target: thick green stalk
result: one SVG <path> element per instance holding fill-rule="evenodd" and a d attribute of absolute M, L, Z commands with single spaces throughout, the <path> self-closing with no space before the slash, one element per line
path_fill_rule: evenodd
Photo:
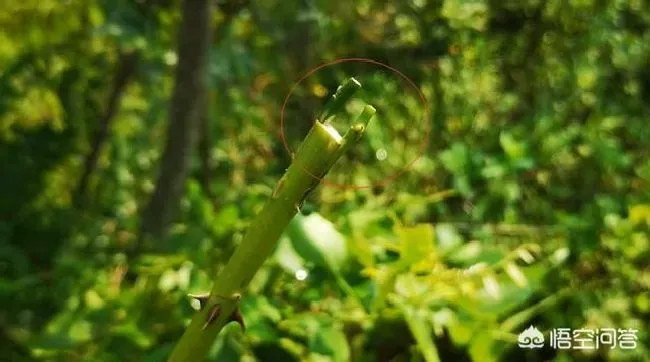
<path fill-rule="evenodd" d="M 312 189 L 316 187 L 320 180 L 311 175 L 325 175 L 350 144 L 357 141 L 359 137 L 341 137 L 332 126 L 315 121 L 312 128 L 295 154 L 293 162 L 277 185 L 270 200 L 252 223 L 239 246 L 216 279 L 210 294 L 194 317 L 170 356 L 168 362 L 194 362 L 203 360 L 221 329 L 229 322 L 237 319 L 239 296 L 246 288 L 251 280 L 273 250 L 281 235 L 298 210 L 298 206 Z M 364 128 L 354 127 L 350 131 L 355 134 Z"/>

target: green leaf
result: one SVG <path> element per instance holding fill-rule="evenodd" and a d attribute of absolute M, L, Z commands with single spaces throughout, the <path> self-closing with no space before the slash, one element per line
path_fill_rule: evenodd
<path fill-rule="evenodd" d="M 440 158 L 444 166 L 455 175 L 462 175 L 464 172 L 466 167 L 469 165 L 470 159 L 469 151 L 466 146 L 461 143 L 454 143 L 452 147 L 444 151 L 440 154 Z"/>
<path fill-rule="evenodd" d="M 102 298 L 97 291 L 93 289 L 90 289 L 85 292 L 84 297 L 84 301 L 86 306 L 90 309 L 98 309 L 102 308 L 105 304 L 104 300 Z"/>
<path fill-rule="evenodd" d="M 36 338 L 28 344 L 31 349 L 36 350 L 64 350 L 68 349 L 73 348 L 79 343 L 73 340 L 66 335 L 62 334 L 54 334 L 46 333 Z"/>
<path fill-rule="evenodd" d="M 454 226 L 450 224 L 440 223 L 435 226 L 436 245 L 442 252 L 446 252 L 455 248 L 459 245 L 463 243 L 463 238 Z"/>
<path fill-rule="evenodd" d="M 476 323 L 474 320 L 463 315 L 454 314 L 452 318 L 447 327 L 451 339 L 455 345 L 464 346 L 470 342 L 475 330 L 478 330 Z"/>
<path fill-rule="evenodd" d="M 429 290 L 429 285 L 425 282 L 418 279 L 415 275 L 410 273 L 406 274 L 401 274 L 396 277 L 394 288 L 396 293 L 411 300 L 416 300 L 420 298 L 424 297 Z"/>
<path fill-rule="evenodd" d="M 246 333 L 249 338 L 255 343 L 268 342 L 277 340 L 278 334 L 275 326 L 282 318 L 279 310 L 273 305 L 269 301 L 265 296 L 255 296 L 244 298 L 241 303 L 241 311 L 244 316 L 248 326 Z"/>
<path fill-rule="evenodd" d="M 446 257 L 447 260 L 452 263 L 464 266 L 470 266 L 479 263 L 495 264 L 504 258 L 505 254 L 502 252 L 493 248 L 487 248 L 479 242 L 471 242 L 461 246 L 457 249 L 449 253 Z"/>
<path fill-rule="evenodd" d="M 384 304 L 389 294 L 389 293 L 393 292 L 396 279 L 398 275 L 394 267 L 390 267 L 382 266 L 383 267 L 377 268 L 373 276 L 373 290 L 374 298 L 372 308 L 376 310 L 384 306 Z"/>
<path fill-rule="evenodd" d="M 321 313 L 303 313 L 294 315 L 290 318 L 283 320 L 278 323 L 278 327 L 283 331 L 296 337 L 308 339 L 316 333 L 323 325 L 328 323 L 331 319 L 329 316 Z"/>
<path fill-rule="evenodd" d="M 117 336 L 123 336 L 128 340 L 134 343 L 139 347 L 143 349 L 147 349 L 151 347 L 154 341 L 152 337 L 143 332 L 138 326 L 134 320 L 125 324 L 120 325 L 112 328 L 113 334 Z"/>
<path fill-rule="evenodd" d="M 242 360 L 242 356 L 243 352 L 241 347 L 230 337 L 229 333 L 224 333 L 218 337 L 216 343 L 215 342 L 208 354 L 209 360 L 217 361 L 222 362 L 237 362 Z"/>
<path fill-rule="evenodd" d="M 526 278 L 524 274 L 523 274 L 521 270 L 515 263 L 509 262 L 504 268 L 506 272 L 508 275 L 517 286 L 521 287 L 525 287 L 528 283 Z"/>
<path fill-rule="evenodd" d="M 345 362 L 350 361 L 350 349 L 345 335 L 340 326 L 336 325 L 331 325 L 327 326 L 321 326 L 314 337 L 310 342 L 309 346 L 311 351 L 314 352 L 331 357 L 331 361 L 336 362 Z"/>
<path fill-rule="evenodd" d="M 650 225 L 650 205 L 646 204 L 642 204 L 638 205 L 631 205 L 628 212 L 629 216 L 628 217 L 631 222 L 635 225 L 639 225 L 643 223 Z"/>
<path fill-rule="evenodd" d="M 308 216 L 303 216 L 299 214 L 294 218 L 287 229 L 287 234 L 295 251 L 305 260 L 319 266 L 334 270 L 341 270 L 344 266 L 347 260 L 348 256 L 347 244 L 344 238 L 336 229 L 332 223 L 317 213 L 313 213 Z"/>
<path fill-rule="evenodd" d="M 440 358 L 436 347 L 434 343 L 430 324 L 425 316 L 427 311 L 415 309 L 412 307 L 402 303 L 398 303 L 398 305 L 403 314 L 406 321 L 417 343 L 419 349 L 422 353 L 426 362 L 440 362 Z"/>
<path fill-rule="evenodd" d="M 71 340 L 78 342 L 86 342 L 92 339 L 92 324 L 85 320 L 77 320 L 71 325 L 69 329 L 68 334 Z"/>
<path fill-rule="evenodd" d="M 519 267 L 528 282 L 525 287 L 519 287 L 506 275 L 499 275 L 495 280 L 499 287 L 500 298 L 496 300 L 488 295 L 477 296 L 477 303 L 479 303 L 479 308 L 483 313 L 487 313 L 494 316 L 506 316 L 510 315 L 511 311 L 525 303 L 532 294 L 540 288 L 542 279 L 548 271 L 543 265 L 535 265 L 527 267 Z"/>
<path fill-rule="evenodd" d="M 435 256 L 434 238 L 434 229 L 432 225 L 428 224 L 420 224 L 412 227 L 397 227 L 396 232 L 399 238 L 400 258 L 399 265 L 402 267 L 410 267 L 428 258 L 431 258 Z"/>
<path fill-rule="evenodd" d="M 232 205 L 226 205 L 216 214 L 213 220 L 212 227 L 213 232 L 217 235 L 224 235 L 234 227 L 240 219 L 239 210 L 236 206 Z"/>
<path fill-rule="evenodd" d="M 176 271 L 172 269 L 166 269 L 161 276 L 159 280 L 158 286 L 161 291 L 166 292 L 170 291 L 175 288 L 178 284 L 178 275 Z"/>
<path fill-rule="evenodd" d="M 474 337 L 470 343 L 469 350 L 470 355 L 473 361 L 495 362 L 499 360 L 494 350 L 494 341 L 490 334 L 489 334 L 484 329 L 485 333 L 475 333 Z"/>
<path fill-rule="evenodd" d="M 562 296 L 562 293 L 556 293 L 529 307 L 523 310 L 509 316 L 500 324 L 500 329 L 505 332 L 511 332 L 520 327 L 532 319 L 536 315 L 545 310 L 555 306 Z"/>
<path fill-rule="evenodd" d="M 174 344 L 169 343 L 164 345 L 159 346 L 151 351 L 143 358 L 142 362 L 165 362 L 170 354 Z"/>
<path fill-rule="evenodd" d="M 522 143 L 515 139 L 513 135 L 507 132 L 502 132 L 499 137 L 499 141 L 502 148 L 511 160 L 517 160 L 523 157 L 525 153 L 525 148 Z"/>
<path fill-rule="evenodd" d="M 280 239 L 278 243 L 277 247 L 274 253 L 274 258 L 276 261 L 283 269 L 292 274 L 295 274 L 297 271 L 305 269 L 305 261 L 298 254 L 294 249 L 291 242 L 290 238 L 284 234 Z"/>

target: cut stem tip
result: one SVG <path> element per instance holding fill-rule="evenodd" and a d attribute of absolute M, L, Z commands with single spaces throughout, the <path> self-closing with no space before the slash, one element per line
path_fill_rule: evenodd
<path fill-rule="evenodd" d="M 321 115 L 320 119 L 323 123 L 327 123 L 336 113 L 342 109 L 347 101 L 362 87 L 361 83 L 354 78 L 355 77 L 350 77 L 340 86 L 335 93 L 330 99 L 326 105 Z"/>
<path fill-rule="evenodd" d="M 357 118 L 355 125 L 356 125 L 360 124 L 367 128 L 368 123 L 369 123 L 376 113 L 376 109 L 373 106 L 369 105 L 365 105 L 361 113 Z"/>

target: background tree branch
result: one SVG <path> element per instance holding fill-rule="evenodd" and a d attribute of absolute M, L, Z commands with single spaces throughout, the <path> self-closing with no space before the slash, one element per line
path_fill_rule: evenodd
<path fill-rule="evenodd" d="M 195 144 L 202 114 L 205 110 L 204 104 L 206 100 L 208 51 L 211 39 L 211 0 L 184 0 L 182 10 L 182 21 L 178 38 L 178 64 L 176 70 L 174 88 L 169 110 L 169 124 L 159 173 L 152 198 L 144 211 L 141 230 L 143 235 L 162 237 L 169 224 L 173 221 L 177 213 L 189 169 L 190 156 Z"/>
<path fill-rule="evenodd" d="M 111 126 L 119 107 L 120 100 L 130 80 L 135 72 L 139 56 L 138 52 L 121 52 L 118 63 L 117 70 L 109 96 L 105 113 L 100 122 L 93 141 L 91 145 L 91 149 L 85 158 L 83 170 L 75 193 L 77 204 L 83 203 L 90 178 L 97 166 L 99 156 L 109 136 Z"/>

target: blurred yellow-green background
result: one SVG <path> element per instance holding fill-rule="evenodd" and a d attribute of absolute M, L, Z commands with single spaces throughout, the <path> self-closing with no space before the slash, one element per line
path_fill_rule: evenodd
<path fill-rule="evenodd" d="M 309 198 L 241 299 L 247 330 L 228 324 L 210 350 L 208 361 L 481 361 L 648 361 L 650 357 L 650 239 L 650 3 L 639 0 L 283 0 L 0 0 L 0 361 L 165 361 L 194 312 L 186 295 L 207 290 L 292 160 L 281 139 L 280 114 L 287 93 L 308 70 L 339 58 L 366 58 L 397 68 L 423 93 L 426 105 L 405 79 L 376 64 L 346 62 L 322 68 L 295 87 L 286 105 L 283 131 L 290 150 L 296 148 L 341 81 L 353 76 L 363 84 L 363 90 L 334 121 L 343 132 L 366 102 L 379 110 L 361 142 L 336 164 L 325 180 L 349 188 L 318 187 Z M 635 329 L 635 348 L 553 349 L 547 337 L 555 329 Z M 517 336 L 532 325 L 547 338 L 542 349 L 519 348 Z M 402 171 L 411 162 L 406 172 L 387 185 L 368 187 Z"/>

